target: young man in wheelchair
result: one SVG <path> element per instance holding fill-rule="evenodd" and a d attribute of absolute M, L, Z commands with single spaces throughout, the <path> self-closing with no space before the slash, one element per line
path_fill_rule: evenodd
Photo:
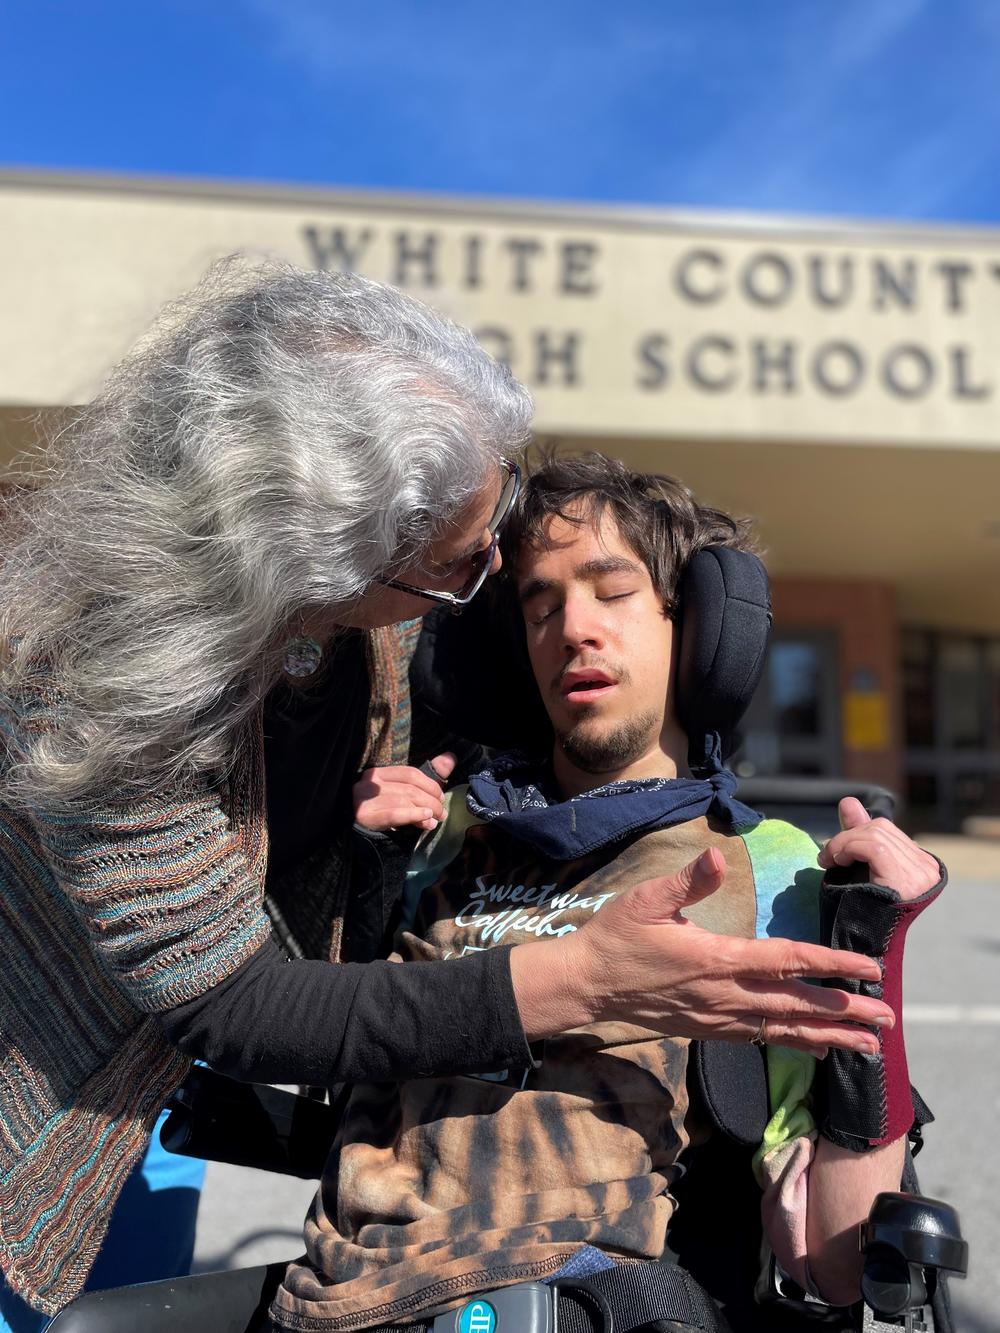
<path fill-rule="evenodd" d="M 766 617 L 766 583 L 743 524 L 696 504 L 681 486 L 592 455 L 549 462 L 529 480 L 505 547 L 506 577 L 523 622 L 524 646 L 545 715 L 530 719 L 529 752 L 502 755 L 440 802 L 426 778 L 409 768 L 375 770 L 359 784 L 358 822 L 374 831 L 411 823 L 429 829 L 412 874 L 396 949 L 406 967 L 487 948 L 512 946 L 511 969 L 529 1049 L 520 1069 L 354 1088 L 306 1230 L 307 1260 L 291 1265 L 270 1313 L 277 1329 L 346 1330 L 418 1321 L 479 1294 L 569 1273 L 577 1278 L 659 1260 L 666 1250 L 682 1152 L 712 1131 L 690 1060 L 692 1038 L 766 1046 L 769 1116 L 754 1160 L 766 1235 L 781 1273 L 833 1306 L 856 1301 L 860 1274 L 857 1231 L 878 1192 L 898 1189 L 913 1112 L 899 1020 L 902 942 L 908 922 L 943 886 L 941 865 L 885 820 L 871 821 L 857 800 L 841 802 L 842 831 L 819 853 L 807 835 L 741 805 L 720 756 L 725 722 L 701 717 L 699 689 L 729 653 L 745 694 L 757 677 L 764 639 L 744 615 Z M 848 991 L 815 987 L 801 978 L 836 973 L 831 959 L 801 947 L 820 943 L 877 959 L 854 967 Z M 635 972 L 669 940 L 670 986 L 636 998 Z M 746 940 L 768 941 L 770 968 L 756 974 L 742 961 Z M 695 624 L 697 596 L 714 586 L 713 625 Z M 709 665 L 677 664 L 708 645 Z"/>

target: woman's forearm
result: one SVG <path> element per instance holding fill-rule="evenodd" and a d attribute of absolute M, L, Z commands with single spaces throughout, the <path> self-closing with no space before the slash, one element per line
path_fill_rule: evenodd
<path fill-rule="evenodd" d="M 332 964 L 314 960 L 288 960 L 271 940 L 247 964 L 204 995 L 157 1016 L 169 1040 L 182 1051 L 237 1079 L 257 1082 L 331 1084 L 356 1081 L 381 1082 L 421 1076 L 487 1071 L 530 1062 L 510 982 L 507 948 L 436 963 L 399 965 L 388 962 Z"/>

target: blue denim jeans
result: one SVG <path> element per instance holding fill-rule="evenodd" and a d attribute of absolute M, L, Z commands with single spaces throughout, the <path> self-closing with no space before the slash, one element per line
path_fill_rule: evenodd
<path fill-rule="evenodd" d="M 160 1118 L 145 1156 L 128 1178 L 115 1208 L 106 1238 L 87 1283 L 88 1291 L 183 1276 L 189 1273 L 193 1256 L 198 1205 L 205 1171 L 204 1162 L 168 1153 L 159 1145 Z M 0 1333 L 38 1333 L 49 1323 L 48 1317 L 33 1310 L 0 1280 Z"/>

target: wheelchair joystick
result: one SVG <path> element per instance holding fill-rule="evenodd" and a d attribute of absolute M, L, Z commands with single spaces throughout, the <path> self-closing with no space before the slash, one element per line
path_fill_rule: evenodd
<path fill-rule="evenodd" d="M 881 1319 L 897 1323 L 914 1333 L 926 1327 L 920 1317 L 921 1309 L 933 1298 L 940 1271 L 944 1270 L 959 1277 L 966 1277 L 969 1247 L 962 1237 L 957 1213 L 948 1203 L 923 1197 L 888 1192 L 877 1195 L 867 1221 L 860 1227 L 860 1246 L 865 1256 L 861 1286 L 864 1298 Z"/>

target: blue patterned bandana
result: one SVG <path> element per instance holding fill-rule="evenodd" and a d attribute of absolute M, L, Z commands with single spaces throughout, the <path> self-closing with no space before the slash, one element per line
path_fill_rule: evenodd
<path fill-rule="evenodd" d="M 722 764 L 718 736 L 706 743 L 706 758 L 697 778 L 658 778 L 614 781 L 565 800 L 549 799 L 539 784 L 538 765 L 517 752 L 505 755 L 469 780 L 467 802 L 471 813 L 499 827 L 553 860 L 570 860 L 636 833 L 672 826 L 706 815 L 729 832 L 743 832 L 757 825 L 763 816 L 734 798 L 738 779 Z"/>

